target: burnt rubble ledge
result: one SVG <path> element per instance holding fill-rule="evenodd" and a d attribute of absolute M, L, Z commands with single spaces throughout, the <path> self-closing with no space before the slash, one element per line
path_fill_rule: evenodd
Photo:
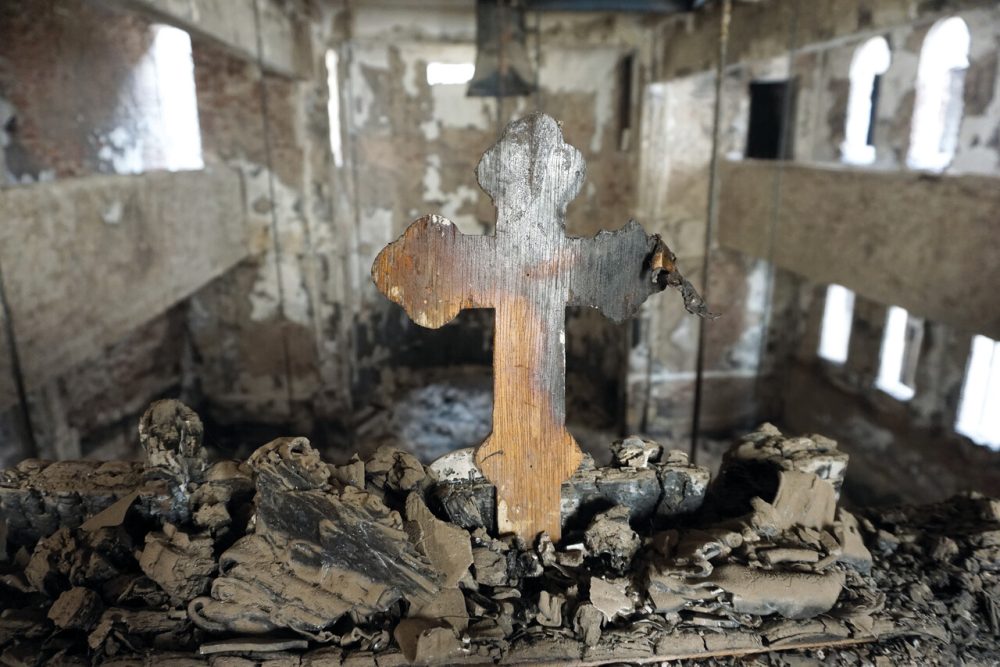
<path fill-rule="evenodd" d="M 175 400 L 152 404 L 139 424 L 146 462 L 26 462 L 0 473 L 0 529 L 4 534 L 0 583 L 0 665 L 210 665 L 214 667 L 442 664 L 633 662 L 823 647 L 826 658 L 891 664 L 919 660 L 986 663 L 997 655 L 1000 629 L 1000 502 L 973 495 L 926 507 L 850 513 L 836 506 L 848 458 L 823 436 L 787 438 L 769 424 L 733 444 L 714 483 L 682 454 L 634 437 L 613 445 L 615 464 L 605 469 L 586 463 L 563 487 L 564 538 L 558 547 L 543 535 L 532 545 L 497 534 L 483 517 L 491 516 L 492 489 L 469 465 L 469 452 L 450 455 L 427 468 L 406 452 L 382 447 L 368 460 L 326 465 L 305 438 L 281 438 L 261 447 L 245 462 L 207 462 L 198 415 Z"/>

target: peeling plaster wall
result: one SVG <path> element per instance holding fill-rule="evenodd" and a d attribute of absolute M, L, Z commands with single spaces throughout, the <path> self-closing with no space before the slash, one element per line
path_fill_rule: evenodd
<path fill-rule="evenodd" d="M 580 148 L 588 162 L 587 186 L 568 209 L 568 233 L 583 236 L 619 227 L 636 214 L 634 187 L 636 151 L 623 148 L 619 129 L 625 124 L 637 125 L 637 108 L 627 124 L 620 118 L 621 64 L 625 54 L 637 53 L 637 78 L 643 77 L 650 47 L 649 34 L 637 17 L 544 14 L 541 19 L 541 60 L 536 62 L 540 89 L 538 97 L 507 99 L 499 112 L 494 98 L 466 98 L 464 85 L 427 85 L 425 72 L 428 61 L 474 62 L 474 14 L 468 10 L 429 10 L 413 16 L 403 11 L 358 8 L 349 44 L 340 51 L 346 63 L 348 128 L 356 174 L 356 203 L 357 283 L 360 293 L 354 311 L 358 366 L 355 371 L 355 397 L 362 405 L 368 396 L 396 392 L 397 374 L 407 369 L 454 364 L 487 367 L 491 360 L 492 312 L 467 312 L 439 331 L 426 331 L 407 321 L 405 314 L 377 293 L 367 277 L 371 262 L 381 247 L 398 236 L 413 219 L 431 212 L 448 216 L 465 233 L 491 233 L 495 219 L 492 205 L 475 181 L 474 169 L 482 152 L 494 142 L 499 128 L 508 120 L 539 107 L 562 122 L 566 140 Z M 574 311 L 568 315 L 569 418 L 616 430 L 629 327 L 614 326 L 594 312 Z"/>
<path fill-rule="evenodd" d="M 4 0 L 0 5 L 0 116 L 4 116 L 3 165 L 0 181 L 12 183 L 104 173 L 133 173 L 166 166 L 168 137 L 163 135 L 164 111 L 157 88 L 156 67 L 152 53 L 154 31 L 147 19 L 82 0 Z"/>
<path fill-rule="evenodd" d="M 283 431 L 311 432 L 317 416 L 334 413 L 346 392 L 339 380 L 341 348 L 334 300 L 321 301 L 320 279 L 342 282 L 329 248 L 333 243 L 324 67 L 309 58 L 311 42 L 327 43 L 333 14 L 311 14 L 307 2 L 270 3 L 261 19 L 267 40 L 273 22 L 310 29 L 291 50 L 287 34 L 264 45 L 265 77 L 245 44 L 226 44 L 224 33 L 197 30 L 193 39 L 199 112 L 208 175 L 229 173 L 239 199 L 218 191 L 208 207 L 195 200 L 174 203 L 170 209 L 227 207 L 232 223 L 248 229 L 250 257 L 182 303 L 141 324 L 128 335 L 41 380 L 26 367 L 27 406 L 37 445 L 35 453 L 28 445 L 28 430 L 17 405 L 0 413 L 0 441 L 13 460 L 32 453 L 52 458 L 128 456 L 136 447 L 135 424 L 148 402 L 168 394 L 206 408 L 206 415 L 217 420 L 216 436 L 228 436 L 227 423 L 268 422 Z M 107 158 L 108 142 L 118 137 L 122 154 L 150 150 L 148 128 L 160 112 L 156 91 L 148 89 L 145 69 L 154 19 L 170 23 L 173 16 L 131 11 L 132 3 L 0 1 L 0 145 L 7 182 L 75 178 L 122 170 L 116 160 Z M 158 244 L 145 250 L 176 260 L 176 279 L 162 278 L 163 293 L 191 280 L 178 253 Z M 220 231 L 213 227 L 200 236 L 207 249 L 191 253 L 193 274 L 204 275 L 196 260 L 209 255 Z M 272 73 L 276 62 L 289 55 L 304 69 L 299 80 Z M 8 344 L 4 338 L 0 366 L 6 395 L 14 388 Z M 129 284 L 127 272 L 118 267 L 107 272 L 108 285 Z M 241 8 L 240 18 L 255 35 L 252 5 Z M 134 183 L 155 190 L 157 176 L 140 174 Z M 183 7 L 197 21 L 199 1 L 193 0 Z M 91 180 L 74 181 L 74 191 L 91 188 Z M 41 258 L 50 273 L 60 272 L 50 259 Z M 227 242 L 229 255 L 247 251 Z M 145 159 L 142 170 L 158 165 Z M 246 25 L 236 31 L 246 38 Z"/>
<path fill-rule="evenodd" d="M 948 171 L 955 173 L 1000 174 L 1000 95 L 996 94 L 1000 73 L 997 66 L 1000 43 L 1000 9 L 993 3 L 980 3 L 989 7 L 930 12 L 909 23 L 842 37 L 831 42 L 804 45 L 795 54 L 793 69 L 801 84 L 796 122 L 796 159 L 813 162 L 839 162 L 850 85 L 848 71 L 856 49 L 874 36 L 883 36 L 890 45 L 892 61 L 889 69 L 882 78 L 874 133 L 876 152 L 875 169 L 905 169 L 916 91 L 917 70 L 923 41 L 936 21 L 953 15 L 962 18 L 969 27 L 971 35 L 969 66 L 965 76 L 963 116 L 955 157 Z"/>
<path fill-rule="evenodd" d="M 12 206 L 17 189 L 31 189 L 38 182 L 134 171 L 135 164 L 156 165 L 159 152 L 147 120 L 159 120 L 160 107 L 150 88 L 148 55 L 153 36 L 149 20 L 83 0 L 6 0 L 0 3 L 0 199 Z M 61 458 L 128 456 L 137 446 L 135 423 L 147 403 L 160 397 L 180 394 L 183 384 L 185 309 L 182 305 L 147 313 L 128 334 L 119 319 L 95 335 L 102 325 L 99 314 L 80 308 L 76 326 L 57 317 L 45 323 L 46 308 L 32 315 L 29 303 L 11 303 L 15 335 L 34 325 L 85 354 L 67 357 L 54 349 L 32 347 L 37 338 L 29 335 L 13 342 L 0 333 L 0 386 L 14 392 L 15 378 L 12 368 L 14 350 L 20 351 L 27 405 L 19 405 L 17 393 L 0 392 L 0 456 L 5 466 L 26 456 Z M 91 207 L 78 201 L 80 189 L 45 183 L 50 202 L 37 195 L 39 218 L 49 224 L 26 229 L 32 243 L 17 244 L 23 256 L 3 267 L 8 289 L 57 299 L 60 286 L 31 285 L 49 276 L 90 285 L 100 276 L 91 261 L 101 248 L 85 245 L 96 237 L 81 238 L 78 255 L 71 247 L 39 249 L 47 233 L 66 233 L 74 214 L 82 217 L 77 234 L 93 223 Z M 103 211 L 103 222 L 121 226 L 120 235 L 132 240 L 115 246 L 116 260 L 124 263 L 126 253 L 143 250 L 142 216 L 144 204 L 155 203 L 157 192 L 169 191 L 170 182 L 132 188 L 128 183 L 94 178 L 94 197 L 112 190 L 127 197 Z M 109 293 L 115 293 L 133 277 L 119 265 L 104 276 Z M 16 233 L 17 219 L 32 207 L 7 209 L 6 233 Z M 146 303 L 122 304 L 122 313 L 149 311 Z M 57 355 L 64 361 L 50 373 L 36 371 Z M 141 276 L 151 267 L 136 265 L 129 267 Z M 156 301 L 170 290 L 166 285 L 148 301 Z M 71 310 L 76 297 L 66 294 Z"/>
<path fill-rule="evenodd" d="M 329 147 L 324 49 L 317 49 L 306 79 L 291 79 L 261 71 L 255 63 L 247 62 L 208 42 L 194 43 L 195 68 L 206 165 L 223 164 L 242 173 L 250 228 L 251 258 L 195 295 L 191 300 L 189 325 L 194 354 L 194 390 L 212 420 L 220 424 L 274 424 L 311 434 L 323 420 L 344 419 L 349 399 L 341 377 L 349 348 L 342 344 L 339 316 L 341 292 L 328 288 L 341 280 L 331 189 L 332 158 Z M 315 18 L 311 38 L 318 44 L 326 43 L 330 21 Z"/>
<path fill-rule="evenodd" d="M 795 431 L 819 431 L 842 440 L 843 448 L 870 465 L 854 466 L 857 483 L 851 494 L 860 501 L 930 501 L 967 487 L 995 493 L 998 486 L 998 456 L 953 432 L 970 339 L 974 332 L 939 322 L 927 322 L 914 400 L 903 403 L 874 388 L 886 305 L 857 298 L 848 364 L 839 368 L 816 358 L 825 285 L 771 267 L 766 261 L 723 248 L 712 239 L 708 302 L 724 316 L 706 327 L 705 390 L 702 424 L 710 433 L 743 428 L 752 420 L 777 419 Z M 964 91 L 965 112 L 951 173 L 1000 176 L 1000 121 L 996 55 L 1000 37 L 1000 12 L 995 3 L 970 1 L 936 2 L 841 0 L 818 4 L 776 0 L 767 3 L 735 4 L 721 102 L 720 156 L 741 160 L 746 140 L 750 81 L 796 77 L 798 89 L 793 141 L 794 160 L 802 165 L 839 163 L 849 85 L 848 72 L 855 49 L 872 36 L 884 35 L 892 48 L 892 64 L 882 80 L 875 130 L 877 160 L 871 169 L 905 170 L 920 49 L 929 28 L 940 18 L 960 15 L 972 30 L 972 44 Z M 644 208 L 669 211 L 670 218 L 659 219 L 662 229 L 685 228 L 691 254 L 700 256 L 707 216 L 711 120 L 720 19 L 718 5 L 691 16 L 664 19 L 658 27 L 652 86 L 645 93 L 639 200 Z M 648 424 L 651 432 L 687 438 L 691 387 L 683 384 L 694 368 L 696 334 L 686 323 L 650 313 L 650 349 L 637 348 L 630 365 L 629 420 Z M 786 192 L 778 176 L 756 198 L 776 213 L 758 231 L 766 248 L 768 234 L 780 234 L 774 223 Z M 698 158 L 657 160 L 677 145 L 688 147 Z M 889 198 L 869 205 L 887 207 L 884 216 L 893 216 Z"/>

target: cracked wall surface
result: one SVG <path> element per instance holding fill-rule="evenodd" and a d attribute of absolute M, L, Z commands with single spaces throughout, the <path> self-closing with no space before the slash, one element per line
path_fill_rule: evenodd
<path fill-rule="evenodd" d="M 446 215 L 465 233 L 492 233 L 494 212 L 487 196 L 475 183 L 474 166 L 507 120 L 538 107 L 562 122 L 567 141 L 581 149 L 588 163 L 587 184 L 567 212 L 567 230 L 570 235 L 589 236 L 602 229 L 617 229 L 635 214 L 633 177 L 636 152 L 621 144 L 621 67 L 624 56 L 648 48 L 648 40 L 636 19 L 544 14 L 541 24 L 541 58 L 532 55 L 539 82 L 538 96 L 505 99 L 500 110 L 493 98 L 466 98 L 464 85 L 428 85 L 425 74 L 428 62 L 473 62 L 473 12 L 425 16 L 414 25 L 405 14 L 374 10 L 357 12 L 352 39 L 340 52 L 346 71 L 349 114 L 345 120 L 357 176 L 356 203 L 357 283 L 355 396 L 394 390 L 400 366 L 410 368 L 443 364 L 437 350 L 448 350 L 449 362 L 486 368 L 491 360 L 492 313 L 469 311 L 439 331 L 423 331 L 408 321 L 404 314 L 379 296 L 367 280 L 368 267 L 381 247 L 396 238 L 413 219 L 430 212 Z M 616 428 L 618 417 L 613 406 L 618 402 L 629 329 L 606 321 L 595 313 L 576 310 L 568 314 L 567 345 L 570 419 L 596 419 L 596 426 Z"/>
<path fill-rule="evenodd" d="M 615 13 L 530 14 L 528 55 L 538 77 L 538 95 L 504 100 L 465 97 L 465 85 L 427 85 L 427 63 L 475 61 L 475 22 L 472 7 L 338 6 L 303 1 L 265 2 L 257 19 L 247 2 L 231 5 L 230 24 L 219 22 L 218 0 L 105 2 L 0 0 L 0 167 L 8 187 L 113 174 L 134 148 L 148 110 L 130 83 L 154 20 L 190 27 L 205 172 L 233 174 L 240 184 L 221 205 L 245 230 L 246 249 L 235 266 L 199 280 L 194 293 L 158 306 L 40 381 L 28 382 L 27 406 L 40 454 L 57 457 L 120 455 L 135 443 L 129 425 L 143 402 L 171 394 L 197 405 L 221 447 L 238 456 L 245 441 L 288 432 L 307 434 L 333 458 L 402 438 L 430 452 L 478 442 L 489 425 L 492 312 L 468 311 L 440 330 L 420 329 L 370 285 L 369 268 L 376 253 L 421 214 L 442 213 L 466 233 L 491 233 L 495 212 L 475 181 L 474 166 L 507 120 L 539 108 L 562 122 L 566 140 L 580 149 L 588 163 L 587 183 L 567 212 L 568 233 L 583 236 L 621 227 L 631 216 L 666 239 L 684 271 L 723 317 L 705 326 L 701 429 L 711 435 L 747 429 L 763 418 L 782 419 L 795 430 L 821 430 L 841 439 L 860 457 L 892 456 L 906 476 L 872 474 L 870 485 L 911 501 L 961 487 L 963 467 L 975 466 L 974 484 L 985 489 L 996 480 L 993 458 L 952 432 L 969 332 L 950 323 L 928 322 L 914 400 L 902 405 L 872 387 L 886 305 L 858 298 L 849 364 L 837 369 L 814 359 L 823 285 L 711 240 L 706 246 L 720 3 L 693 14 L 659 19 Z M 954 175 L 996 176 L 1000 157 L 999 18 L 995 4 L 980 1 L 840 0 L 817 4 L 776 1 L 736 4 L 721 87 L 719 159 L 742 160 L 748 126 L 750 81 L 797 77 L 794 160 L 807 166 L 839 163 L 853 51 L 871 36 L 886 36 L 894 61 L 883 79 L 875 130 L 878 171 L 904 170 L 920 47 L 934 21 L 957 12 L 971 27 L 972 42 Z M 637 320 L 618 327 L 589 309 L 567 312 L 568 410 L 572 429 L 583 445 L 621 431 L 648 433 L 673 446 L 686 447 L 692 426 L 699 326 L 670 294 L 648 301 Z M 0 440 L 24 444 L 23 421 L 8 356 L 0 363 Z M 789 193 L 774 179 L 754 194 L 763 209 L 773 211 Z M 335 63 L 340 124 L 330 127 L 327 62 Z M 130 220 L 113 202 L 99 213 L 108 220 Z M 339 136 L 344 160 L 334 164 L 329 133 Z M 632 57 L 631 98 L 625 100 L 624 63 Z M 776 212 L 761 223 L 760 235 L 775 234 Z M 135 176 L 165 194 L 153 173 Z M 129 284 L 138 282 L 116 270 L 111 278 Z M 139 210 L 143 222 L 155 219 L 151 208 Z M 254 21 L 264 30 L 258 52 Z"/>
<path fill-rule="evenodd" d="M 725 316 L 706 327 L 704 403 L 700 421 L 709 434 L 762 418 L 784 420 L 792 430 L 816 430 L 842 440 L 843 448 L 867 463 L 868 478 L 855 491 L 859 497 L 881 488 L 882 500 L 938 500 L 966 486 L 995 492 L 999 481 L 997 455 L 955 433 L 954 426 L 971 336 L 987 329 L 988 315 L 969 310 L 947 321 L 927 321 L 919 359 L 916 397 L 902 403 L 874 387 L 886 310 L 892 301 L 892 267 L 888 265 L 878 291 L 887 304 L 857 297 L 848 363 L 842 368 L 816 358 L 825 287 L 805 266 L 795 274 L 771 267 L 772 235 L 781 235 L 784 204 L 794 201 L 817 214 L 808 197 L 826 197 L 822 184 L 812 194 L 782 178 L 780 166 L 756 188 L 732 197 L 761 208 L 752 223 L 757 252 L 748 256 L 716 242 L 710 243 L 708 301 Z M 848 72 L 855 50 L 872 36 L 885 36 L 892 52 L 892 64 L 882 78 L 874 131 L 876 162 L 865 168 L 885 172 L 906 171 L 920 50 L 928 31 L 938 20 L 957 14 L 971 27 L 972 43 L 963 93 L 964 114 L 949 177 L 959 189 L 967 179 L 999 175 L 997 94 L 996 47 L 1000 40 L 1000 16 L 993 2 L 910 3 L 840 0 L 806 8 L 787 1 L 734 6 L 722 89 L 719 159 L 741 161 L 747 134 L 750 81 L 797 79 L 792 147 L 797 168 L 839 166 L 849 88 Z M 718 55 L 719 7 L 702 13 L 662 21 L 654 63 L 654 83 L 645 92 L 645 125 L 639 198 L 644 205 L 671 211 L 659 224 L 685 227 L 699 257 L 706 227 L 712 124 L 690 107 L 704 110 L 714 100 L 715 66 Z M 630 365 L 629 414 L 652 429 L 687 438 L 692 391 L 682 380 L 693 374 L 697 332 L 666 317 L 651 327 L 656 333 L 648 349 L 639 348 Z M 673 142 L 699 146 L 692 161 L 652 159 Z M 889 220 L 898 213 L 891 196 L 868 196 L 867 211 Z M 950 214 L 975 219 L 989 216 L 989 204 L 970 196 L 968 207 Z M 701 455 L 711 457 L 711 439 L 700 442 Z M 894 246 L 890 233 L 881 241 L 902 253 L 905 243 Z M 659 137 L 649 129 L 650 121 L 666 129 Z M 834 202 L 830 203 L 830 225 L 838 224 Z M 731 214 L 746 216 L 746 207 L 732 210 Z M 727 188 L 724 169 L 719 188 Z"/>

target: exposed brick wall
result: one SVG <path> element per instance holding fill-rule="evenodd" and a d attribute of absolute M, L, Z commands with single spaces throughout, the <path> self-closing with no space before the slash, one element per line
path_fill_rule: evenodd
<path fill-rule="evenodd" d="M 0 94 L 13 108 L 15 115 L 8 132 L 10 144 L 4 149 L 7 170 L 20 180 L 24 175 L 36 180 L 40 174 L 58 178 L 114 171 L 99 155 L 102 146 L 113 144 L 112 132 L 118 127 L 121 136 L 139 135 L 145 100 L 129 97 L 131 74 L 150 47 L 152 37 L 148 22 L 131 14 L 115 12 L 83 0 L 9 0 L 0 4 Z"/>

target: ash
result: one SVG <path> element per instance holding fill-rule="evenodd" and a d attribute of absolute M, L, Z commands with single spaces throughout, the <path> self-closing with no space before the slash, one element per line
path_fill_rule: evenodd
<path fill-rule="evenodd" d="M 339 466 L 326 463 L 305 438 L 280 438 L 258 448 L 246 461 L 207 461 L 199 416 L 178 402 L 154 403 L 139 423 L 146 462 L 26 462 L 0 473 L 3 542 L 0 608 L 0 663 L 7 665 L 210 665 L 214 667 L 438 664 L 633 663 L 678 660 L 693 664 L 991 664 L 1000 652 L 1000 501 L 968 494 L 934 506 L 848 512 L 837 503 L 849 462 L 833 441 L 821 436 L 787 437 L 768 424 L 739 440 L 726 452 L 715 481 L 682 454 L 635 436 L 611 445 L 612 465 L 598 468 L 589 458 L 562 487 L 563 540 L 557 546 L 544 533 L 530 544 L 494 530 L 492 486 L 472 466 L 471 450 L 452 452 L 427 467 L 406 451 L 384 446 Z"/>

